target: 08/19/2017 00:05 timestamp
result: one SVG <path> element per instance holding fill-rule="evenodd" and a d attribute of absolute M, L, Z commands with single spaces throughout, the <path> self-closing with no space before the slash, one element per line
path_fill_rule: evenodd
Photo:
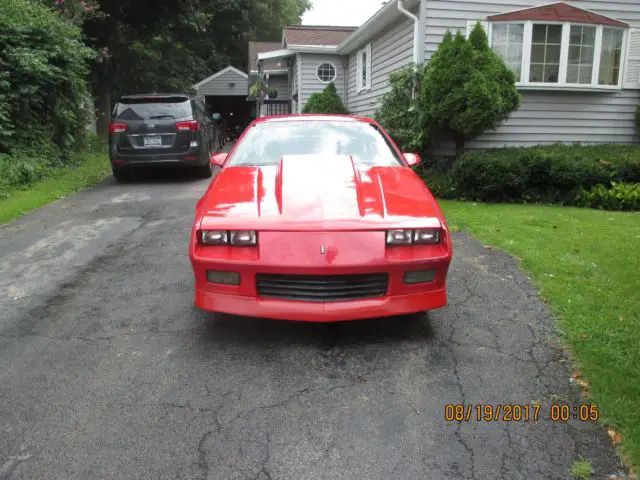
<path fill-rule="evenodd" d="M 511 422 L 549 420 L 559 422 L 567 422 L 571 420 L 576 420 L 586 422 L 594 422 L 600 419 L 600 413 L 596 404 L 587 404 L 571 405 L 563 403 L 552 404 L 547 411 L 543 410 L 542 405 L 533 403 L 529 404 L 446 404 L 444 410 L 444 421 Z"/>

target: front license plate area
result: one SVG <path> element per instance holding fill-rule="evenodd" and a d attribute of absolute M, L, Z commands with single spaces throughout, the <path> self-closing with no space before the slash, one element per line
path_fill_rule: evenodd
<path fill-rule="evenodd" d="M 162 146 L 162 138 L 159 136 L 146 136 L 144 137 L 143 138 L 143 145 L 146 146 Z"/>

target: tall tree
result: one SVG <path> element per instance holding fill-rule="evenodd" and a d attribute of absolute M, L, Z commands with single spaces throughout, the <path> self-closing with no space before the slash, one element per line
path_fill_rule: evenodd
<path fill-rule="evenodd" d="M 229 64 L 244 69 L 247 62 L 247 43 L 253 40 L 279 40 L 283 26 L 300 22 L 302 15 L 311 5 L 310 0 L 104 0 L 98 5 L 96 0 L 40 0 L 53 6 L 82 24 L 87 42 L 100 53 L 92 69 L 92 85 L 99 114 L 98 130 L 105 135 L 112 103 L 111 99 L 125 93 L 186 90 L 203 77 Z"/>

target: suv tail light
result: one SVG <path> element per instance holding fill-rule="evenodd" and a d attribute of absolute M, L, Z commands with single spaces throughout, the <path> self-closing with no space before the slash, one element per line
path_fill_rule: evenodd
<path fill-rule="evenodd" d="M 110 133 L 119 133 L 127 131 L 128 126 L 126 124 L 118 123 L 112 123 L 109 125 L 109 129 Z"/>
<path fill-rule="evenodd" d="M 195 132 L 199 131 L 200 125 L 198 121 L 192 120 L 190 121 L 178 122 L 176 123 L 176 127 L 178 131 L 190 131 Z"/>

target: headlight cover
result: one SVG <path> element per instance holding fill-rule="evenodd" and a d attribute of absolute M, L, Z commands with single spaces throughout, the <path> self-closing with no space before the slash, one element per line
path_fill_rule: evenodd
<path fill-rule="evenodd" d="M 440 243 L 440 228 L 428 228 L 426 229 L 398 229 L 388 230 L 386 233 L 386 241 L 387 245 L 400 245 L 423 244 L 435 244 Z"/>
<path fill-rule="evenodd" d="M 203 245 L 222 245 L 245 246 L 253 246 L 257 245 L 257 231 L 240 230 L 236 231 L 212 230 L 200 230 L 198 237 L 199 243 Z"/>

